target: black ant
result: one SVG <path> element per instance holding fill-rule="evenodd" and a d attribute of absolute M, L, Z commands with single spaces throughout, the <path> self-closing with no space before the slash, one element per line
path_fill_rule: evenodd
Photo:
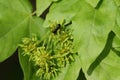
<path fill-rule="evenodd" d="M 60 24 L 59 24 L 58 23 L 52 31 L 55 35 L 56 34 L 59 28 L 60 30 L 61 26 Z"/>
<path fill-rule="evenodd" d="M 55 34 L 56 34 L 59 28 L 60 29 L 61 28 L 61 24 L 57 24 L 53 30 L 51 31 Z M 72 24 L 72 21 L 70 21 L 70 22 L 64 25 L 65 26 L 67 26 Z"/>

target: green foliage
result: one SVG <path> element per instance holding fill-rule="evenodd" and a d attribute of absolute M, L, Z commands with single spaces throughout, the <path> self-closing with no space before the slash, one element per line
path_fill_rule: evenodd
<path fill-rule="evenodd" d="M 29 40 L 32 35 L 32 33 L 35 33 L 40 41 L 42 41 L 46 40 L 46 45 L 47 45 L 49 49 L 56 50 L 57 47 L 58 49 L 58 45 L 57 44 L 56 48 L 50 48 L 51 46 L 48 41 L 51 34 L 47 28 L 51 26 L 51 22 L 52 24 L 55 22 L 65 19 L 65 24 L 71 31 L 72 29 L 73 41 L 73 49 L 69 49 L 74 51 L 72 52 L 76 52 L 79 54 L 74 56 L 75 60 L 60 70 L 61 72 L 55 77 L 50 80 L 70 80 L 85 79 L 80 77 L 79 73 L 80 69 L 82 69 L 85 76 L 86 80 L 120 80 L 120 67 L 119 69 L 120 63 L 120 0 L 37 0 L 36 3 L 36 11 L 32 12 L 33 9 L 31 4 L 29 0 L 12 0 L 12 2 L 9 0 L 0 0 L 0 54 L 0 62 L 1 62 L 5 60 L 12 55 L 17 48 L 19 43 L 20 45 L 22 38 L 27 37 L 28 37 Z M 36 70 L 37 72 L 38 67 L 33 65 L 36 62 L 30 60 L 29 56 L 23 56 L 23 50 L 19 49 L 19 59 L 24 75 L 24 80 L 41 80 L 36 75 Z M 54 33 L 52 38 L 54 38 L 52 42 L 54 45 L 56 40 L 57 41 L 62 38 L 59 37 L 65 38 L 62 36 L 64 35 L 58 37 L 59 29 L 57 34 L 54 30 L 57 30 L 55 25 L 59 23 L 55 23 L 51 29 L 52 32 Z M 46 14 L 46 18 L 44 20 L 40 17 L 37 17 L 43 14 L 43 12 L 50 6 L 49 13 Z M 68 26 L 69 22 L 70 22 L 72 23 Z M 45 35 L 47 35 L 47 39 L 46 37 Z M 42 45 L 43 43 L 39 44 Z M 41 54 L 40 57 L 42 57 Z M 60 42 L 59 45 L 61 44 Z M 30 50 L 32 49 L 31 47 Z"/>
<path fill-rule="evenodd" d="M 96 7 L 100 1 L 101 0 L 87 0 L 85 1 L 91 5 L 91 6 Z"/>

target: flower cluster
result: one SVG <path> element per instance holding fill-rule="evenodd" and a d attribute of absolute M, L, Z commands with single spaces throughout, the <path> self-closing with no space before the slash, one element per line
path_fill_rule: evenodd
<path fill-rule="evenodd" d="M 21 47 L 23 51 L 23 55 L 28 55 L 31 62 L 32 60 L 38 68 L 36 72 L 36 75 L 41 78 L 39 79 L 46 80 L 50 80 L 50 79 L 55 77 L 58 76 L 59 72 L 61 72 L 61 68 L 64 68 L 65 66 L 73 61 L 74 61 L 74 57 L 73 57 L 75 53 L 72 51 L 73 47 L 73 40 L 72 31 L 68 28 L 62 24 L 57 23 L 53 25 L 50 25 L 50 29 L 51 29 L 49 36 L 48 36 L 42 41 L 40 41 L 38 40 L 36 35 L 34 35 L 30 38 L 23 38 L 22 43 L 21 45 L 20 43 L 20 47 Z"/>

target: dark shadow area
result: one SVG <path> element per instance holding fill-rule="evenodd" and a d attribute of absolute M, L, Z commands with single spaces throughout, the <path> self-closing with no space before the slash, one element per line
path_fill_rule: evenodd
<path fill-rule="evenodd" d="M 49 12 L 50 7 L 51 7 L 54 2 L 52 2 L 44 11 L 40 16 L 42 19 L 45 19 L 47 15 Z M 36 11 L 36 0 L 30 0 L 31 4 L 33 9 L 32 12 Z M 58 1 L 54 3 L 57 3 L 61 1 L 61 0 Z M 36 14 L 32 15 L 35 16 L 36 16 Z"/>
<path fill-rule="evenodd" d="M 95 9 L 99 9 L 103 1 L 104 0 L 100 0 L 95 8 Z"/>
<path fill-rule="evenodd" d="M 68 22 L 70 23 L 65 24 L 65 26 L 68 26 L 72 24 L 72 21 Z"/>
<path fill-rule="evenodd" d="M 45 19 L 47 15 L 49 12 L 50 7 L 51 7 L 54 2 L 53 2 L 45 9 L 47 10 L 43 10 L 45 11 L 39 16 L 43 19 Z M 60 0 L 54 3 L 58 3 L 62 0 Z"/>
<path fill-rule="evenodd" d="M 14 55 L 13 55 L 9 58 L 3 62 L 1 63 L 0 64 L 0 80 L 23 80 L 23 73 L 19 63 L 17 52 L 17 50 Z"/>
<path fill-rule="evenodd" d="M 47 14 L 49 13 L 49 10 L 52 4 L 39 16 L 43 19 L 45 19 Z"/>
<path fill-rule="evenodd" d="M 107 58 L 108 53 L 109 55 L 110 50 L 112 47 L 113 37 L 114 39 L 115 34 L 111 31 L 108 36 L 107 42 L 104 49 L 103 50 L 93 63 L 91 64 L 87 72 L 89 76 L 90 75 L 91 75 L 94 70 L 100 63 L 106 56 Z"/>
<path fill-rule="evenodd" d="M 30 0 L 31 6 L 32 4 L 32 10 L 33 8 L 32 12 L 34 12 L 36 9 L 36 0 Z"/>
<path fill-rule="evenodd" d="M 47 14 L 48 14 L 50 6 L 53 4 L 51 2 L 51 5 L 39 16 L 43 19 L 45 19 Z M 32 12 L 36 11 L 36 0 L 30 0 L 30 2 L 32 6 L 33 9 Z M 32 15 L 35 16 L 36 16 L 36 14 Z"/>
<path fill-rule="evenodd" d="M 119 51 L 114 48 L 112 48 L 113 53 L 114 51 L 120 58 L 120 51 Z"/>
<path fill-rule="evenodd" d="M 85 76 L 82 69 L 81 69 L 79 73 L 79 75 L 77 79 L 78 80 L 86 80 Z"/>

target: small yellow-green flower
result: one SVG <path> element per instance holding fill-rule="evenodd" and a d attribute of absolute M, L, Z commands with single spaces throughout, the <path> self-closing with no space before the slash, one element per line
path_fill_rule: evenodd
<path fill-rule="evenodd" d="M 22 43 L 21 45 L 20 43 L 20 47 L 21 47 L 23 51 L 23 55 L 27 55 L 29 56 L 29 60 L 34 62 L 34 65 L 38 67 L 37 72 L 36 70 L 36 74 L 40 79 L 45 80 L 50 80 L 50 79 L 55 77 L 58 76 L 61 71 L 61 68 L 64 68 L 67 64 L 71 64 L 70 63 L 75 60 L 74 59 L 73 55 L 76 54 L 72 51 L 73 47 L 73 40 L 72 31 L 68 28 L 65 26 L 64 25 L 64 21 L 60 22 L 62 23 L 55 22 L 57 23 L 53 23 L 53 25 L 50 25 L 50 31 L 51 31 L 49 35 L 50 36 L 48 36 L 42 41 L 38 40 L 37 36 L 35 35 L 34 35 L 30 38 L 23 38 Z M 59 26 L 57 29 L 56 26 Z"/>

